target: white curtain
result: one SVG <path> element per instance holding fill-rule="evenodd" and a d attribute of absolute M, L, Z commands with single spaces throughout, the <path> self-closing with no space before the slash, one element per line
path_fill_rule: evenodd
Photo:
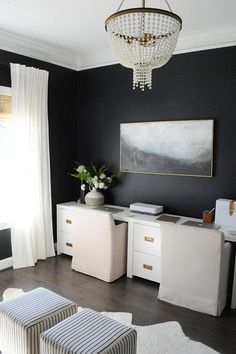
<path fill-rule="evenodd" d="M 48 116 L 47 102 L 48 90 L 48 71 L 41 70 L 16 64 L 11 64 L 12 98 L 12 130 L 11 169 L 11 183 L 12 189 L 11 212 L 13 266 L 15 269 L 35 265 L 38 259 L 43 259 L 55 255 L 53 239 L 51 203 L 50 164 L 49 155 Z"/>
<path fill-rule="evenodd" d="M 11 119 L 3 114 L 0 117 L 0 229 L 2 223 L 4 227 L 8 227 L 7 220 L 8 222 L 9 212 L 10 201 L 9 194 L 10 189 L 9 182 L 9 166 L 10 161 L 9 157 L 11 129 Z M 6 95 L 11 96 L 11 92 L 10 88 L 6 87 L 0 86 L 0 95 Z"/>

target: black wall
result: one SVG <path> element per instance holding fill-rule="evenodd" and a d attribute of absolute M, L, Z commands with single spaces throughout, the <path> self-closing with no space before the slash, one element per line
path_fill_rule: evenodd
<path fill-rule="evenodd" d="M 75 181 L 68 174 L 71 170 L 76 159 L 76 72 L 72 70 L 23 56 L 0 50 L 0 86 L 11 86 L 10 71 L 9 62 L 24 64 L 28 66 L 32 66 L 49 71 L 49 90 L 48 94 L 49 124 L 50 155 L 51 169 L 52 203 L 53 211 L 54 233 L 55 236 L 56 210 L 56 204 L 62 202 L 74 200 L 77 194 Z M 5 258 L 10 256 L 9 245 L 6 235 L 4 238 L 0 236 L 0 241 L 1 257 Z"/>
<path fill-rule="evenodd" d="M 4 230 L 0 230 L 0 260 L 10 257 L 11 257 L 12 254 L 11 249 L 11 241 L 10 239 L 11 235 L 11 231 L 10 229 L 6 229 Z"/>
<path fill-rule="evenodd" d="M 77 197 L 76 182 L 66 173 L 72 169 L 74 161 L 102 163 L 119 172 L 119 141 L 120 123 L 125 122 L 215 118 L 214 169 L 214 178 L 185 177 L 123 173 L 119 177 L 119 184 L 106 194 L 106 201 L 126 206 L 135 201 L 161 204 L 165 206 L 167 212 L 199 217 L 204 209 L 211 208 L 218 197 L 236 198 L 236 100 L 235 96 L 236 80 L 236 47 L 220 49 L 184 54 L 174 56 L 166 66 L 153 72 L 153 90 L 142 92 L 138 90 L 132 91 L 132 71 L 117 65 L 88 70 L 79 73 L 59 66 L 0 50 L 0 85 L 10 86 L 10 72 L 9 63 L 13 62 L 37 67 L 49 71 L 49 122 L 53 216 L 54 228 L 56 219 L 56 203 L 73 200 Z M 0 240 L 1 258 L 10 257 L 9 238 L 9 231 Z"/>
<path fill-rule="evenodd" d="M 119 153 L 120 123 L 144 121 L 175 120 L 215 118 L 214 158 L 214 178 L 187 177 L 124 173 L 120 174 L 120 184 L 113 188 L 106 196 L 107 201 L 126 206 L 135 201 L 160 204 L 165 206 L 167 212 L 197 217 L 201 217 L 202 210 L 214 207 L 216 199 L 220 197 L 231 198 L 236 198 L 236 67 L 236 47 L 227 48 L 176 55 L 171 60 L 166 66 L 153 72 L 153 90 L 142 92 L 138 90 L 132 91 L 132 71 L 119 65 L 105 67 L 84 71 L 78 73 L 77 118 L 77 160 L 88 163 L 91 159 L 97 163 L 103 163 L 119 172 Z"/>

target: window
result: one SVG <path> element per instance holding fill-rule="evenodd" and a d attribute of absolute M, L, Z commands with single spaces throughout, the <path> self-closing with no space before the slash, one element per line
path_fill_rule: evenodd
<path fill-rule="evenodd" d="M 0 86 L 0 224 L 4 223 L 8 221 L 8 212 L 10 203 L 9 198 L 9 191 L 10 187 L 9 178 L 9 164 L 11 163 L 10 158 L 10 146 L 11 124 L 11 89 L 7 87 Z"/>

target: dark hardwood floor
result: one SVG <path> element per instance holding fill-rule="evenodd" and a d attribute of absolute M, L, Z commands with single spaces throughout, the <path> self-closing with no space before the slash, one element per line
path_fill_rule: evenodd
<path fill-rule="evenodd" d="M 111 284 L 106 283 L 96 279 L 71 270 L 70 265 L 71 259 L 66 256 L 58 256 L 44 261 L 39 261 L 36 267 L 14 270 L 11 269 L 0 272 L 0 298 L 5 289 L 11 287 L 21 288 L 25 291 L 31 290 L 37 287 L 42 286 L 52 290 L 76 302 L 78 306 L 87 307 L 100 311 L 120 311 L 131 312 L 133 315 L 133 323 L 139 325 L 145 325 L 159 323 L 169 321 L 178 321 L 181 325 L 186 335 L 195 340 L 200 341 L 218 351 L 225 354 L 236 354 L 236 310 L 226 309 L 220 318 L 206 315 L 165 303 L 157 301 L 158 288 L 156 284 L 138 278 L 130 279 L 125 276 Z"/>

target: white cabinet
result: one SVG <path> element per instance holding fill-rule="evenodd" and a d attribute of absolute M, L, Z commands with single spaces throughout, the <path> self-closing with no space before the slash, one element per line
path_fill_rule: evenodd
<path fill-rule="evenodd" d="M 136 276 L 150 280 L 156 282 L 160 283 L 160 257 L 155 257 L 155 256 L 139 252 L 134 251 L 133 256 L 133 275 Z"/>
<path fill-rule="evenodd" d="M 147 223 L 138 222 L 134 221 L 133 227 L 128 231 L 132 233 L 132 237 L 129 236 L 130 240 L 128 248 L 128 271 L 127 273 L 129 277 L 136 276 L 140 277 L 156 282 L 160 283 L 161 271 L 161 240 L 160 227 L 159 223 L 154 226 Z"/>
<path fill-rule="evenodd" d="M 155 256 L 160 256 L 160 228 L 134 223 L 134 250 Z"/>
<path fill-rule="evenodd" d="M 112 207 L 117 207 L 122 212 L 113 213 L 114 220 L 123 221 L 128 222 L 128 243 L 127 266 L 127 276 L 129 277 L 136 276 L 160 283 L 161 273 L 161 242 L 160 223 L 155 222 L 156 217 L 150 216 L 142 216 L 138 215 L 134 218 L 130 213 L 129 209 L 127 208 L 116 206 L 109 206 Z M 76 230 L 74 230 L 74 225 L 73 218 L 76 214 L 75 210 L 78 208 L 87 208 L 88 206 L 79 204 L 74 202 L 67 202 L 69 203 L 57 204 L 57 253 L 59 254 L 63 253 L 72 256 L 73 254 L 73 248 L 76 238 Z"/>
<path fill-rule="evenodd" d="M 71 210 L 70 206 L 58 205 L 57 206 L 57 254 L 62 254 L 60 253 L 66 254 L 72 256 L 73 248 L 73 234 L 72 229 L 73 223 Z"/>

